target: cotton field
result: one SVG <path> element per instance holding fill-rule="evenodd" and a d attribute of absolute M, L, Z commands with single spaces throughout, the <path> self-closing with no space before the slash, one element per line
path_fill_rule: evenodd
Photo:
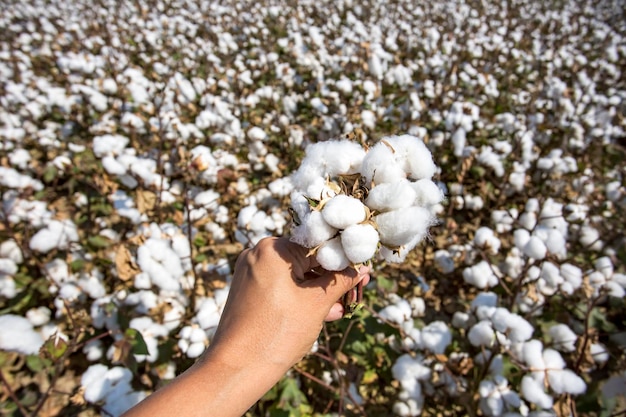
<path fill-rule="evenodd" d="M 623 415 L 626 411 L 626 75 L 626 19 L 621 0 L 378 2 L 334 1 L 206 1 L 27 0 L 0 4 L 0 409 L 3 416 L 118 415 L 189 367 L 211 342 L 226 300 L 237 254 L 267 236 L 287 236 L 307 247 L 328 270 L 370 263 L 373 274 L 352 317 L 326 325 L 311 352 L 247 413 L 251 416 L 542 416 Z"/>

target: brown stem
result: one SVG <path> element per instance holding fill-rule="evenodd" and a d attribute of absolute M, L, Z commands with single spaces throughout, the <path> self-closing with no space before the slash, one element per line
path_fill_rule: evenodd
<path fill-rule="evenodd" d="M 0 371 L 0 378 L 8 393 L 11 398 L 15 403 L 18 408 L 23 415 L 26 416 L 31 415 L 28 411 L 21 402 L 20 402 L 15 393 L 11 387 L 6 379 L 1 369 Z"/>

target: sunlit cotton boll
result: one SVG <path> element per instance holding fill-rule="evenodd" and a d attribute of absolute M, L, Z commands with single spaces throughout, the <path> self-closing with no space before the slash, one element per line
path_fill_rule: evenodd
<path fill-rule="evenodd" d="M 20 316 L 9 314 L 0 316 L 0 349 L 8 351 L 13 351 L 28 354 L 37 354 L 43 343 L 43 339 L 41 335 L 33 329 L 33 326 L 29 320 Z"/>
<path fill-rule="evenodd" d="M 343 248 L 340 237 L 336 237 L 324 243 L 319 249 L 316 254 L 316 259 L 323 268 L 330 271 L 339 271 L 345 269 L 350 265 L 350 261 L 346 255 Z"/>
<path fill-rule="evenodd" d="M 436 354 L 443 354 L 445 350 L 452 340 L 452 335 L 447 325 L 442 321 L 433 321 L 421 330 L 422 346 L 425 348 Z"/>
<path fill-rule="evenodd" d="M 524 398 L 528 401 L 535 404 L 540 408 L 545 409 L 550 409 L 553 404 L 553 398 L 544 391 L 543 382 L 538 381 L 532 377 L 527 375 L 522 378 L 521 387 L 521 391 Z"/>
<path fill-rule="evenodd" d="M 320 142 L 307 146 L 305 157 L 302 161 L 298 170 L 293 174 L 292 179 L 294 186 L 299 189 L 306 189 L 313 180 L 318 177 L 334 177 L 340 174 L 351 174 L 357 172 L 361 169 L 361 164 L 365 155 L 365 150 L 357 143 L 346 140 L 332 141 Z"/>
<path fill-rule="evenodd" d="M 475 286 L 478 288 L 483 289 L 497 285 L 499 281 L 496 272 L 500 273 L 495 265 L 491 265 L 484 260 L 473 266 L 463 269 L 463 277 L 465 282 Z"/>
<path fill-rule="evenodd" d="M 395 247 L 405 245 L 412 241 L 420 241 L 425 237 L 429 227 L 434 223 L 434 218 L 427 209 L 414 206 L 391 211 L 377 215 L 374 219 L 377 225 L 381 243 L 390 247 Z"/>
<path fill-rule="evenodd" d="M 417 198 L 417 194 L 412 186 L 410 181 L 405 178 L 399 181 L 391 183 L 384 183 L 376 186 L 371 189 L 365 202 L 366 205 L 371 209 L 383 212 L 408 207 L 412 205 Z"/>
<path fill-rule="evenodd" d="M 436 171 L 436 166 L 432 158 L 431 153 L 421 139 L 411 135 L 402 135 L 383 138 L 393 149 L 396 160 L 408 174 L 409 178 L 416 180 L 432 178 Z"/>
<path fill-rule="evenodd" d="M 304 219 L 300 219 L 301 224 L 292 228 L 291 235 L 291 240 L 299 245 L 309 248 L 315 247 L 332 238 L 337 233 L 337 229 L 328 224 L 324 219 L 321 212 L 317 211 L 312 211 L 305 216 Z"/>
<path fill-rule="evenodd" d="M 470 342 L 473 346 L 477 346 L 491 347 L 495 340 L 495 333 L 491 323 L 487 320 L 482 320 L 473 326 L 470 330 L 467 337 Z"/>
<path fill-rule="evenodd" d="M 350 226 L 361 222 L 366 219 L 366 208 L 362 202 L 353 197 L 342 194 L 340 194 L 329 200 L 324 206 L 322 210 L 322 214 L 325 221 L 332 226 L 339 229 L 344 229 Z"/>
<path fill-rule="evenodd" d="M 558 324 L 553 326 L 549 329 L 548 333 L 552 339 L 553 346 L 557 349 L 566 352 L 573 352 L 576 348 L 575 343 L 576 345 L 577 335 L 565 324 Z"/>
<path fill-rule="evenodd" d="M 346 228 L 340 235 L 342 244 L 345 254 L 350 261 L 355 264 L 366 262 L 373 257 L 378 246 L 379 240 L 378 232 L 376 230 L 371 224 L 356 224 Z"/>

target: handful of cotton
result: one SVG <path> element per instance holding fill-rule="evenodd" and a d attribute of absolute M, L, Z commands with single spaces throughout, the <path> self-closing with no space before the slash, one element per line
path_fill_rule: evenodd
<path fill-rule="evenodd" d="M 436 222 L 431 207 L 443 200 L 443 193 L 431 179 L 436 169 L 430 152 L 421 139 L 410 135 L 383 137 L 377 144 L 367 150 L 356 143 L 346 140 L 320 142 L 308 146 L 302 163 L 292 176 L 294 190 L 291 195 L 291 209 L 294 220 L 291 236 L 292 241 L 311 250 L 311 256 L 315 256 L 321 267 L 327 270 L 338 271 L 351 266 L 355 267 L 379 259 L 395 263 L 403 262 L 410 251 L 427 235 L 429 227 Z"/>

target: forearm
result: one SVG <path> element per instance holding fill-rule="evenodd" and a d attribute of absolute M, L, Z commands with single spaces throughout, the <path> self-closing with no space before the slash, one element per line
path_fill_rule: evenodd
<path fill-rule="evenodd" d="M 251 357 L 241 355 L 237 358 L 223 357 L 218 352 L 214 352 L 209 349 L 203 358 L 178 378 L 165 387 L 150 396 L 140 404 L 128 412 L 124 417 L 147 416 L 151 417 L 179 415 L 186 416 L 203 416 L 238 417 L 242 415 L 278 381 L 287 370 Z"/>

